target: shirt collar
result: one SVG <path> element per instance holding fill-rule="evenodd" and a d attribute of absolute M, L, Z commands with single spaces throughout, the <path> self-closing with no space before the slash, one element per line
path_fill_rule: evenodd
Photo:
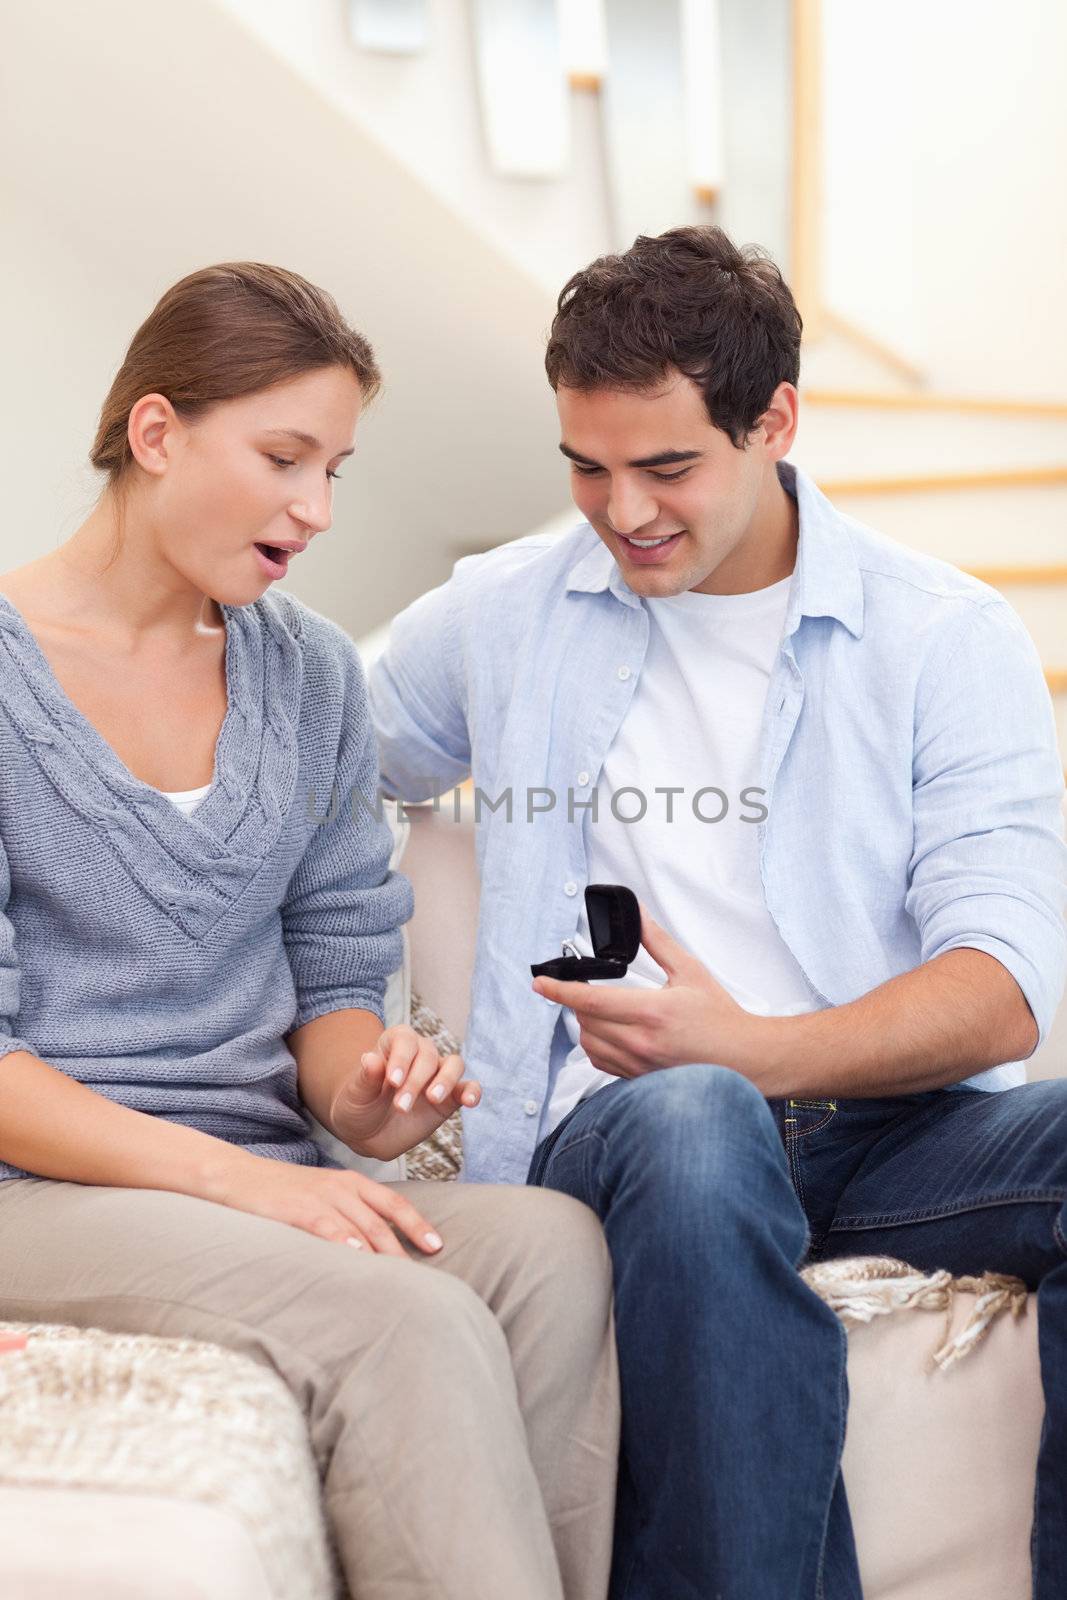
<path fill-rule="evenodd" d="M 853 542 L 841 515 L 804 472 L 785 460 L 776 467 L 784 488 L 797 500 L 799 527 L 797 563 L 784 632 L 787 636 L 796 630 L 802 617 L 829 616 L 841 622 L 856 638 L 862 636 L 864 621 L 864 597 L 862 580 Z"/>
<path fill-rule="evenodd" d="M 595 545 L 576 562 L 570 573 L 567 585 L 567 591 L 598 593 L 608 589 L 621 602 L 632 607 L 640 605 L 640 600 L 626 584 L 619 567 L 608 548 L 595 534 Z"/>
<path fill-rule="evenodd" d="M 840 621 L 857 638 L 863 631 L 864 599 L 862 581 L 852 542 L 840 515 L 807 475 L 787 461 L 776 466 L 781 483 L 798 504 L 799 530 L 797 562 L 784 631 L 786 637 L 795 631 L 802 617 L 828 616 Z M 619 601 L 632 607 L 642 602 L 629 588 L 607 546 L 598 539 L 594 547 L 585 553 L 570 571 L 567 590 L 594 593 L 609 590 Z"/>

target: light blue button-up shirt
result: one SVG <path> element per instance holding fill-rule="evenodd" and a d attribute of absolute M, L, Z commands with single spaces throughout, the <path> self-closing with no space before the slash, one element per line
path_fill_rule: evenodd
<path fill-rule="evenodd" d="M 1067 865 L 1061 810 L 1063 779 L 1051 704 L 1034 644 L 1014 611 L 996 591 L 941 561 L 898 545 L 837 512 L 804 474 L 785 462 L 778 473 L 800 508 L 798 556 L 779 652 L 770 679 L 760 735 L 760 779 L 769 816 L 758 825 L 761 876 L 768 909 L 820 1007 L 843 1004 L 955 947 L 977 948 L 997 958 L 1020 984 L 1044 1040 L 1062 992 L 1067 954 L 1063 916 Z M 569 1046 L 557 1009 L 531 990 L 530 963 L 552 957 L 576 930 L 588 870 L 583 808 L 640 680 L 650 616 L 589 524 L 560 538 L 533 536 L 459 562 L 451 579 L 400 614 L 369 682 L 386 789 L 407 800 L 425 800 L 471 775 L 481 796 L 477 846 L 483 891 L 465 1061 L 485 1089 L 483 1104 L 465 1119 L 466 1172 L 475 1181 L 523 1181 L 553 1082 Z M 990 1090 L 1022 1081 L 1025 1069 L 1014 1063 L 965 1081 Z"/>

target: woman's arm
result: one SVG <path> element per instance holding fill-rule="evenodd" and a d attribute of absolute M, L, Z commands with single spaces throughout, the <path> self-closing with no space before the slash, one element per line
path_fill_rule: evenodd
<path fill-rule="evenodd" d="M 333 1125 L 333 1106 L 338 1090 L 365 1053 L 374 1050 L 384 1028 L 376 1014 L 355 1008 L 326 1013 L 297 1029 L 285 1040 L 297 1064 L 297 1085 L 301 1100 L 321 1125 L 337 1137 L 343 1137 Z"/>
<path fill-rule="evenodd" d="M 216 1200 L 238 1167 L 257 1160 L 241 1149 L 211 1135 L 116 1104 L 25 1050 L 16 1050 L 0 1059 L 0 1160 L 40 1176 L 91 1184 L 171 1190 Z"/>
<path fill-rule="evenodd" d="M 215 1137 L 118 1105 L 38 1058 L 17 1029 L 22 981 L 13 923 L 6 913 L 11 891 L 10 869 L 4 845 L 0 839 L 0 1160 L 36 1175 L 85 1183 L 175 1190 L 209 1199 L 247 1154 Z"/>
<path fill-rule="evenodd" d="M 24 1050 L 15 1050 L 0 1060 L 0 1159 L 39 1176 L 89 1184 L 176 1191 L 282 1222 L 330 1241 L 350 1243 L 372 1252 L 404 1256 L 394 1227 L 426 1254 L 440 1250 L 442 1241 L 416 1208 L 396 1191 L 356 1172 L 304 1167 L 259 1156 L 207 1134 L 114 1103 Z"/>

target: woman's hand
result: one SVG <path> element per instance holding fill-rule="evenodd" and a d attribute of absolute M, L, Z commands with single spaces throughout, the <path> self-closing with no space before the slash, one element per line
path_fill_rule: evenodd
<path fill-rule="evenodd" d="M 433 1254 L 442 1248 L 442 1240 L 416 1207 L 397 1190 L 354 1171 L 304 1167 L 244 1152 L 229 1166 L 218 1190 L 209 1197 L 235 1209 L 281 1221 L 325 1239 L 372 1252 L 403 1257 L 405 1253 L 394 1228 L 425 1254 Z"/>
<path fill-rule="evenodd" d="M 441 1058 L 435 1045 L 405 1024 L 385 1029 L 374 1050 L 364 1054 L 358 1067 L 340 1084 L 331 1107 L 330 1124 L 336 1136 L 358 1153 L 384 1160 L 393 1159 L 430 1135 L 460 1107 L 471 1108 L 478 1104 L 482 1093 L 478 1082 L 463 1078 L 464 1063 L 458 1054 Z"/>

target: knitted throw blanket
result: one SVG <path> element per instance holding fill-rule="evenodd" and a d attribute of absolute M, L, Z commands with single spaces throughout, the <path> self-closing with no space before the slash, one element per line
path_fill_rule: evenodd
<path fill-rule="evenodd" d="M 1026 1311 L 1028 1288 L 1019 1278 L 988 1272 L 977 1277 L 954 1277 L 945 1270 L 925 1274 L 892 1257 L 856 1257 L 838 1259 L 803 1268 L 801 1275 L 811 1288 L 834 1309 L 847 1327 L 868 1323 L 875 1317 L 902 1310 L 944 1311 L 945 1315 L 944 1333 L 931 1353 L 931 1365 L 944 1370 L 970 1353 L 983 1339 L 998 1316 L 1005 1312 L 1016 1318 Z M 957 1298 L 960 1293 L 973 1295 L 974 1299 L 965 1324 L 956 1335 L 949 1337 Z"/>

